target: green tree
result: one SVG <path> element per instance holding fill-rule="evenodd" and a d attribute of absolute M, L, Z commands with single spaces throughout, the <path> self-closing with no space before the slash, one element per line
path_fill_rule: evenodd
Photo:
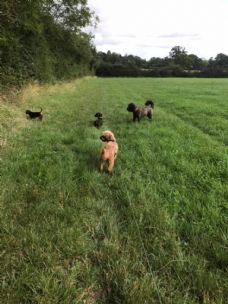
<path fill-rule="evenodd" d="M 189 54 L 191 55 L 188 55 L 188 68 L 192 70 L 200 70 L 204 67 L 204 63 L 202 59 L 197 56 L 193 54 Z"/>
<path fill-rule="evenodd" d="M 228 68 L 228 56 L 222 53 L 220 53 L 215 57 L 214 64 L 214 65 L 222 68 Z"/>
<path fill-rule="evenodd" d="M 90 8 L 88 7 L 87 0 L 43 0 L 44 3 L 43 8 L 47 14 L 52 16 L 57 23 L 61 25 L 66 29 L 75 33 L 81 32 L 81 29 L 89 25 L 95 25 L 98 20 L 98 18 Z"/>
<path fill-rule="evenodd" d="M 188 57 L 187 53 L 184 47 L 178 46 L 176 46 L 172 48 L 169 54 L 170 58 L 173 60 L 174 64 L 179 65 L 183 68 L 188 68 L 189 64 Z"/>
<path fill-rule="evenodd" d="M 22 83 L 32 77 L 41 81 L 46 81 L 58 78 L 66 78 L 78 76 L 87 73 L 92 69 L 94 53 L 91 36 L 82 32 L 84 27 L 90 25 L 95 25 L 97 21 L 95 14 L 89 8 L 86 0 L 26 0 L 22 1 L 16 0 L 2 0 L 0 3 L 0 78 L 2 85 L 16 85 Z"/>

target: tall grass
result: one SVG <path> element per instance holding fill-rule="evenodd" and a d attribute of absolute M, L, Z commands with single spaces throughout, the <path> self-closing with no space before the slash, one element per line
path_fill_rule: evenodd
<path fill-rule="evenodd" d="M 228 297 L 227 262 L 227 178 L 228 156 L 227 152 L 228 124 L 227 120 L 228 110 L 226 98 L 228 91 L 227 80 L 191 79 L 98 79 L 83 80 L 73 85 L 47 91 L 43 94 L 38 94 L 14 109 L 14 115 L 2 116 L 2 127 L 8 139 L 7 144 L 0 151 L 1 163 L 0 199 L 1 205 L 1 303 L 7 303 L 202 303 L 226 303 Z M 97 171 L 99 153 L 102 146 L 99 136 L 104 129 L 112 129 L 119 143 L 119 152 L 112 176 Z M 131 113 L 126 111 L 127 104 L 132 101 L 142 106 L 147 98 L 155 99 L 155 113 L 153 121 L 143 120 L 139 123 L 133 123 Z M 44 122 L 24 120 L 24 110 L 28 107 L 44 109 Z M 101 130 L 94 129 L 92 122 L 96 111 L 104 112 L 104 124 Z M 16 131 L 12 132 L 11 123 Z M 18 120 L 14 122 L 15 114 Z"/>

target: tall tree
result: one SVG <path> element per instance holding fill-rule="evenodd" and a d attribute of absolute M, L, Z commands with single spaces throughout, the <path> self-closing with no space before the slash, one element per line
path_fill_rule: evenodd
<path fill-rule="evenodd" d="M 43 8 L 46 12 L 48 14 L 52 15 L 55 21 L 66 29 L 75 33 L 77 33 L 83 28 L 90 25 L 94 25 L 98 20 L 97 16 L 95 16 L 94 12 L 89 9 L 88 5 L 87 0 L 43 0 L 44 4 Z"/>
<path fill-rule="evenodd" d="M 17 0 L 0 0 L 0 75 L 2 82 L 11 83 L 15 84 L 25 80 L 32 76 L 37 79 L 45 81 L 49 79 L 61 78 L 80 75 L 88 71 L 94 56 L 94 53 L 91 36 L 87 34 L 83 33 L 83 27 L 90 25 L 95 25 L 97 19 L 93 11 L 88 7 L 87 0 L 25 0 L 21 1 Z"/>
<path fill-rule="evenodd" d="M 228 56 L 222 53 L 221 53 L 217 54 L 217 55 L 214 60 L 214 65 L 222 68 L 228 68 Z"/>
<path fill-rule="evenodd" d="M 176 46 L 172 48 L 169 54 L 170 58 L 172 59 L 175 64 L 179 65 L 183 68 L 187 68 L 188 66 L 188 58 L 187 53 L 184 47 L 178 46 Z"/>

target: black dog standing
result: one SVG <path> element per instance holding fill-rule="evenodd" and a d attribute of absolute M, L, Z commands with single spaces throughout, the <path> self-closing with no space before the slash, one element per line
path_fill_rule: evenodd
<path fill-rule="evenodd" d="M 94 122 L 94 126 L 99 129 L 103 124 L 103 119 L 102 115 L 103 117 L 102 113 L 98 112 L 93 116 L 97 117 L 97 118 Z"/>
<path fill-rule="evenodd" d="M 29 110 L 25 110 L 27 111 L 25 112 L 28 119 L 36 119 L 36 118 L 40 120 L 42 120 L 43 116 L 42 111 L 42 107 L 40 111 L 41 112 L 33 112 Z"/>
<path fill-rule="evenodd" d="M 140 121 L 141 118 L 146 116 L 150 119 L 152 119 L 154 106 L 154 102 L 151 100 L 147 100 L 144 107 L 142 108 L 137 107 L 134 103 L 132 103 L 128 104 L 127 111 L 132 112 L 133 112 L 133 121 L 135 122 L 136 120 Z"/>

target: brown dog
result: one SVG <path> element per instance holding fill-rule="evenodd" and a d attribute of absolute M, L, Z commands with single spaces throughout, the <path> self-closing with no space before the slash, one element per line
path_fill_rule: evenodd
<path fill-rule="evenodd" d="M 103 142 L 107 142 L 107 143 L 103 148 L 100 155 L 99 170 L 101 171 L 103 170 L 104 164 L 107 160 L 108 162 L 108 172 L 111 173 L 114 165 L 115 160 L 117 156 L 118 149 L 118 145 L 115 138 L 114 134 L 111 131 L 107 130 L 105 131 L 104 131 L 100 137 L 100 138 Z"/>

